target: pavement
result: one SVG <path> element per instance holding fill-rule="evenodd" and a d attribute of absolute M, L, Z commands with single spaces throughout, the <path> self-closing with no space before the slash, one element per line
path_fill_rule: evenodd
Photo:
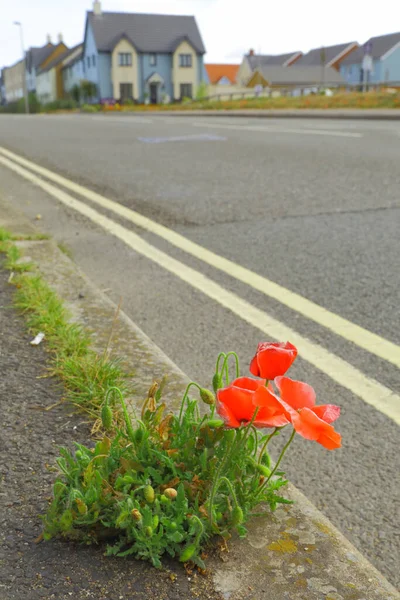
<path fill-rule="evenodd" d="M 0 121 L 0 145 L 148 217 L 208 249 L 312 301 L 399 348 L 399 225 L 398 168 L 400 149 L 400 124 L 381 122 L 282 120 L 264 122 L 224 117 L 220 119 L 140 116 L 1 117 Z M 369 405 L 359 387 L 372 379 L 386 389 L 399 393 L 399 373 L 395 365 L 308 317 L 278 299 L 269 296 L 176 247 L 154 233 L 146 231 L 76 192 L 72 195 L 185 266 L 208 278 L 222 287 L 326 351 L 343 361 L 369 379 L 358 378 L 353 386 L 343 384 L 339 374 L 316 367 L 317 361 L 299 359 L 292 375 L 309 382 L 316 388 L 320 402 L 340 403 L 343 413 L 338 426 L 344 438 L 344 449 L 333 454 L 299 439 L 285 466 L 291 481 L 350 539 L 393 584 L 398 585 L 399 543 L 395 515 L 399 504 L 398 424 L 380 408 Z M 25 179 L 0 161 L 0 190 L 4 196 L 33 220 L 40 213 L 39 228 L 51 232 L 92 280 L 116 302 L 122 297 L 124 310 L 186 374 L 208 385 L 215 357 L 220 350 L 236 349 L 243 360 L 243 372 L 259 340 L 267 338 L 258 326 L 223 305 L 220 294 L 213 298 L 201 291 L 202 280 L 197 275 L 197 287 L 168 268 L 129 245 L 114 233 Z"/>

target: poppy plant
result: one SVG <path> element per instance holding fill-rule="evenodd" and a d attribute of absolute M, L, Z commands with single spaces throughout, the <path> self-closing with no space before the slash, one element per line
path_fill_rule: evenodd
<path fill-rule="evenodd" d="M 242 424 L 248 424 L 252 421 L 255 427 L 261 428 L 266 427 L 280 427 L 289 423 L 285 410 L 272 391 L 272 386 L 265 388 L 266 380 L 257 380 L 247 377 L 241 377 L 236 379 L 228 386 L 217 391 L 217 411 L 228 427 L 237 428 Z M 256 406 L 254 399 L 256 391 L 259 395 L 259 399 Z"/>
<path fill-rule="evenodd" d="M 276 377 L 274 381 L 280 393 L 280 399 L 288 417 L 292 423 L 294 428 L 298 434 L 307 439 L 316 441 L 329 450 L 335 449 L 341 447 L 341 435 L 329 424 L 336 420 L 340 414 L 340 407 L 333 405 L 315 405 L 316 395 L 314 389 L 309 385 L 303 382 L 293 380 L 287 377 Z"/>
<path fill-rule="evenodd" d="M 284 375 L 294 361 L 297 355 L 297 348 L 289 342 L 265 342 L 259 344 L 255 355 L 250 364 L 250 371 L 253 375 L 270 380 L 275 379 L 275 377 Z"/>

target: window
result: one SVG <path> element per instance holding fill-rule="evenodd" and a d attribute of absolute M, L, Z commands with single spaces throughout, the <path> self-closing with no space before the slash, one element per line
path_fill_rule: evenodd
<path fill-rule="evenodd" d="M 96 58 L 94 54 L 92 57 L 92 66 L 95 67 L 96 63 Z"/>
<path fill-rule="evenodd" d="M 119 53 L 118 56 L 118 65 L 121 66 L 132 66 L 132 54 L 130 53 Z"/>
<path fill-rule="evenodd" d="M 90 56 L 88 56 L 87 59 L 87 67 L 90 68 Z"/>
<path fill-rule="evenodd" d="M 149 58 L 149 62 L 150 66 L 156 66 L 157 62 L 157 55 L 153 53 L 154 54 L 150 54 Z"/>
<path fill-rule="evenodd" d="M 182 67 L 192 67 L 192 55 L 190 54 L 180 54 L 179 57 L 179 66 Z"/>
<path fill-rule="evenodd" d="M 125 100 L 134 98 L 133 97 L 133 84 L 131 83 L 120 83 L 120 100 Z"/>
<path fill-rule="evenodd" d="M 192 98 L 192 85 L 191 83 L 188 83 L 184 84 L 180 84 L 180 97 L 181 99 L 186 98 Z"/>

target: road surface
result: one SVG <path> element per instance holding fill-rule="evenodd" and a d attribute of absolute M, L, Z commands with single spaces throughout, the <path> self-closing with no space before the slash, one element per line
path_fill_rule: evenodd
<path fill-rule="evenodd" d="M 394 584 L 399 584 L 399 514 L 400 274 L 400 122 L 288 120 L 130 115 L 0 117 L 0 193 L 32 218 L 42 215 L 39 225 L 67 248 L 84 271 L 117 302 L 122 297 L 125 312 L 190 376 L 208 386 L 218 351 L 235 349 L 241 358 L 244 373 L 258 341 L 279 337 L 297 342 L 300 357 L 290 374 L 315 386 L 319 403 L 337 403 L 343 408 L 337 428 L 343 434 L 343 448 L 334 453 L 298 438 L 285 464 L 290 478 Z M 34 171 L 36 165 L 49 169 L 51 173 Z M 62 175 L 81 188 L 56 178 Z M 36 164 L 20 163 L 21 156 Z"/>

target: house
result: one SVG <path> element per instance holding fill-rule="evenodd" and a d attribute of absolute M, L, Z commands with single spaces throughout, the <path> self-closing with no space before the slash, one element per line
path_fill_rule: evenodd
<path fill-rule="evenodd" d="M 50 40 L 50 36 L 47 36 L 47 43 L 41 47 L 31 47 L 26 53 L 26 76 L 28 92 L 36 92 L 36 73 L 37 71 L 53 53 L 56 47 Z"/>
<path fill-rule="evenodd" d="M 247 87 L 254 88 L 261 85 L 264 88 L 276 88 L 285 89 L 297 95 L 303 93 L 309 93 L 325 86 L 334 87 L 344 86 L 345 82 L 338 71 L 332 67 L 326 67 L 322 70 L 320 66 L 306 66 L 302 67 L 298 66 L 290 68 L 279 66 L 269 66 L 267 65 L 255 71 L 248 82 Z"/>
<path fill-rule="evenodd" d="M 351 54 L 341 63 L 340 70 L 343 77 L 349 84 L 368 83 L 378 83 L 397 84 L 396 87 L 400 87 L 400 32 L 391 34 L 380 36 L 370 38 L 364 45 Z M 367 71 L 368 75 L 364 74 L 365 61 L 364 55 L 368 50 L 370 65 L 371 69 Z"/>
<path fill-rule="evenodd" d="M 3 72 L 5 70 L 0 70 L 0 106 L 2 106 L 6 104 L 6 97 L 4 81 L 4 77 Z"/>
<path fill-rule="evenodd" d="M 3 73 L 5 97 L 6 103 L 16 102 L 24 96 L 24 88 L 25 66 L 24 60 L 21 59 L 12 65 L 3 69 Z"/>
<path fill-rule="evenodd" d="M 62 72 L 63 62 L 67 59 L 70 54 L 74 52 L 75 48 L 74 49 L 66 50 L 54 58 L 43 67 L 38 70 L 36 76 L 36 92 L 39 103 L 46 104 L 63 98 L 64 92 Z"/>
<path fill-rule="evenodd" d="M 85 79 L 85 74 L 83 58 L 83 43 L 73 47 L 67 56 L 63 59 L 61 68 L 63 84 L 64 95 L 68 95 L 75 86 L 79 86 L 81 81 Z"/>
<path fill-rule="evenodd" d="M 298 51 L 277 55 L 266 55 L 256 54 L 252 48 L 248 54 L 244 55 L 239 70 L 237 77 L 238 85 L 245 86 L 256 69 L 267 65 L 272 66 L 281 66 L 283 67 L 290 66 L 296 62 L 302 56 L 302 52 Z"/>
<path fill-rule="evenodd" d="M 207 75 L 207 83 L 214 86 L 217 85 L 232 85 L 236 84 L 236 80 L 239 68 L 240 65 L 230 64 L 205 64 L 205 68 Z"/>
<path fill-rule="evenodd" d="M 307 53 L 302 55 L 295 63 L 295 67 L 314 66 L 320 66 L 331 67 L 339 71 L 340 64 L 353 52 L 359 47 L 357 42 L 348 42 L 331 46 L 316 48 L 311 50 Z"/>
<path fill-rule="evenodd" d="M 153 104 L 170 99 L 178 100 L 184 97 L 194 97 L 198 86 L 203 78 L 203 59 L 205 48 L 195 18 L 191 16 L 129 13 L 103 12 L 99 0 L 94 0 L 93 11 L 87 13 L 84 42 L 83 57 L 85 64 L 85 78 L 96 85 L 98 90 L 98 100 L 103 101 L 108 99 L 121 100 L 132 99 L 141 103 L 147 99 Z"/>

